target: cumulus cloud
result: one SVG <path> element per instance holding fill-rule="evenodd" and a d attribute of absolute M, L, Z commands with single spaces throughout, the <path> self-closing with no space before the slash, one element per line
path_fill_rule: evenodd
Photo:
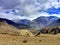
<path fill-rule="evenodd" d="M 22 8 L 24 14 L 28 15 L 29 14 L 36 12 L 37 10 L 41 10 L 40 9 L 43 5 L 43 4 L 47 2 L 49 0 L 7 0 L 3 1 L 5 0 L 0 0 L 0 6 L 1 6 L 6 9 L 12 9 L 16 7 L 21 8 Z M 13 2 L 14 2 L 14 3 L 13 4 Z"/>
<path fill-rule="evenodd" d="M 24 14 L 27 15 L 28 15 L 38 12 L 38 10 L 41 10 L 39 11 L 44 10 L 44 6 L 46 6 L 44 4 L 49 0 L 41 0 L 43 1 L 39 0 L 27 0 L 29 1 L 25 0 L 22 4 L 22 6 L 21 6 Z M 43 8 L 43 9 L 42 10 L 42 8 Z"/>
<path fill-rule="evenodd" d="M 56 8 L 60 8 L 60 4 L 59 0 L 49 0 L 46 5 L 45 8 L 47 8 L 47 9 L 52 7 Z"/>
<path fill-rule="evenodd" d="M 60 14 L 56 15 L 58 14 L 53 14 L 49 15 L 51 14 L 44 12 L 37 13 L 35 14 L 31 14 L 33 15 L 26 17 L 28 16 L 22 16 L 10 14 L 2 13 L 0 11 L 0 18 L 5 18 L 10 20 L 21 19 L 27 19 L 32 21 L 33 20 L 41 16 L 48 16 L 46 17 L 51 16 L 55 16 L 60 18 Z M 34 16 L 35 15 L 37 16 Z"/>
<path fill-rule="evenodd" d="M 60 15 L 59 13 L 58 15 L 56 14 L 50 14 L 45 11 L 46 10 L 53 7 L 55 8 L 59 8 L 60 6 L 60 2 L 57 2 L 57 0 L 4 0 L 6 1 L 2 0 L 0 2 L 0 7 L 2 7 L 0 10 L 0 17 L 1 17 L 13 20 L 13 19 L 27 19 L 32 20 L 38 18 L 36 17 L 45 16 L 53 16 L 51 15 L 60 17 L 59 15 Z M 8 10 L 6 9 L 12 9 L 7 11 L 9 11 L 9 13 L 7 14 L 4 12 Z M 14 3 L 13 4 L 13 2 L 14 2 Z M 18 8 L 18 9 L 17 10 L 17 8 Z M 1 16 L 1 14 L 2 14 L 2 15 Z M 21 18 L 21 17 L 22 17 L 23 18 Z"/>

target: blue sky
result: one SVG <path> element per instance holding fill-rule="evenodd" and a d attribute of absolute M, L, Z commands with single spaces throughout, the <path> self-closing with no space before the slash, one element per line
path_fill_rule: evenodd
<path fill-rule="evenodd" d="M 11 20 L 18 19 L 27 19 L 32 20 L 38 18 L 36 17 L 45 16 L 55 16 L 60 17 L 60 0 L 0 0 L 0 17 L 2 18 L 6 18 Z M 14 2 L 14 3 L 13 4 L 13 2 Z"/>
<path fill-rule="evenodd" d="M 46 10 L 46 12 L 50 14 L 60 14 L 60 7 L 56 9 L 56 8 L 53 7 Z"/>

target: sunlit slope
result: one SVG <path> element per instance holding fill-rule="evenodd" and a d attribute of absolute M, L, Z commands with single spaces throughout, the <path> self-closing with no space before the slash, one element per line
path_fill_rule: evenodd
<path fill-rule="evenodd" d="M 4 22 L 0 22 L 0 34 L 4 34 L 11 35 L 16 35 L 21 36 L 19 35 L 30 36 L 35 36 L 27 29 L 18 29 L 15 27 L 11 25 L 7 24 L 7 22 L 3 21 Z"/>
<path fill-rule="evenodd" d="M 14 26 L 8 24 L 4 21 L 2 22 L 0 22 L 0 33 L 3 34 L 8 34 L 15 35 L 19 35 L 18 30 L 17 32 L 18 28 L 17 30 Z"/>

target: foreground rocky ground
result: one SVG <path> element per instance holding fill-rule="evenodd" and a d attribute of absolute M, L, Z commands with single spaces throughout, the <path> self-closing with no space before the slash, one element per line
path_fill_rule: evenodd
<path fill-rule="evenodd" d="M 37 36 L 27 36 L 29 35 L 23 36 L 18 36 L 8 35 L 0 34 L 0 45 L 60 45 L 60 34 L 53 35 L 51 34 L 41 34 Z"/>

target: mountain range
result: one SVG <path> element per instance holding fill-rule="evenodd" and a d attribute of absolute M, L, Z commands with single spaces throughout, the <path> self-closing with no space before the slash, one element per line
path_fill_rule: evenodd
<path fill-rule="evenodd" d="M 55 23 L 55 21 L 57 21 L 59 18 L 54 16 L 49 16 L 49 17 L 42 16 L 37 18 L 38 18 L 31 21 L 27 19 L 21 19 L 21 20 L 13 20 L 11 21 L 12 20 L 4 19 L 4 18 L 0 18 L 0 22 L 5 22 L 8 23 L 9 25 L 11 25 L 17 28 L 17 29 L 34 29 L 34 30 L 39 30 L 44 28 L 48 26 L 51 26 L 53 24 L 55 25 L 54 23 Z M 59 25 L 59 23 L 57 25 Z M 57 23 L 57 22 L 56 23 Z"/>
<path fill-rule="evenodd" d="M 30 28 L 31 26 L 33 30 L 34 29 L 38 30 L 44 28 L 50 24 L 54 22 L 53 21 L 57 20 L 58 18 L 59 17 L 51 16 L 48 17 L 42 16 L 40 17 L 39 17 L 31 22 L 30 24 Z"/>
<path fill-rule="evenodd" d="M 51 27 L 51 28 L 55 27 L 60 26 L 60 19 L 56 19 L 58 20 L 52 21 L 54 22 L 50 24 L 46 27 Z"/>
<path fill-rule="evenodd" d="M 16 23 L 10 20 L 2 18 L 0 18 L 0 22 L 4 22 L 2 23 L 6 22 L 6 23 L 15 27 L 19 29 L 24 29 L 30 27 L 24 24 Z"/>

